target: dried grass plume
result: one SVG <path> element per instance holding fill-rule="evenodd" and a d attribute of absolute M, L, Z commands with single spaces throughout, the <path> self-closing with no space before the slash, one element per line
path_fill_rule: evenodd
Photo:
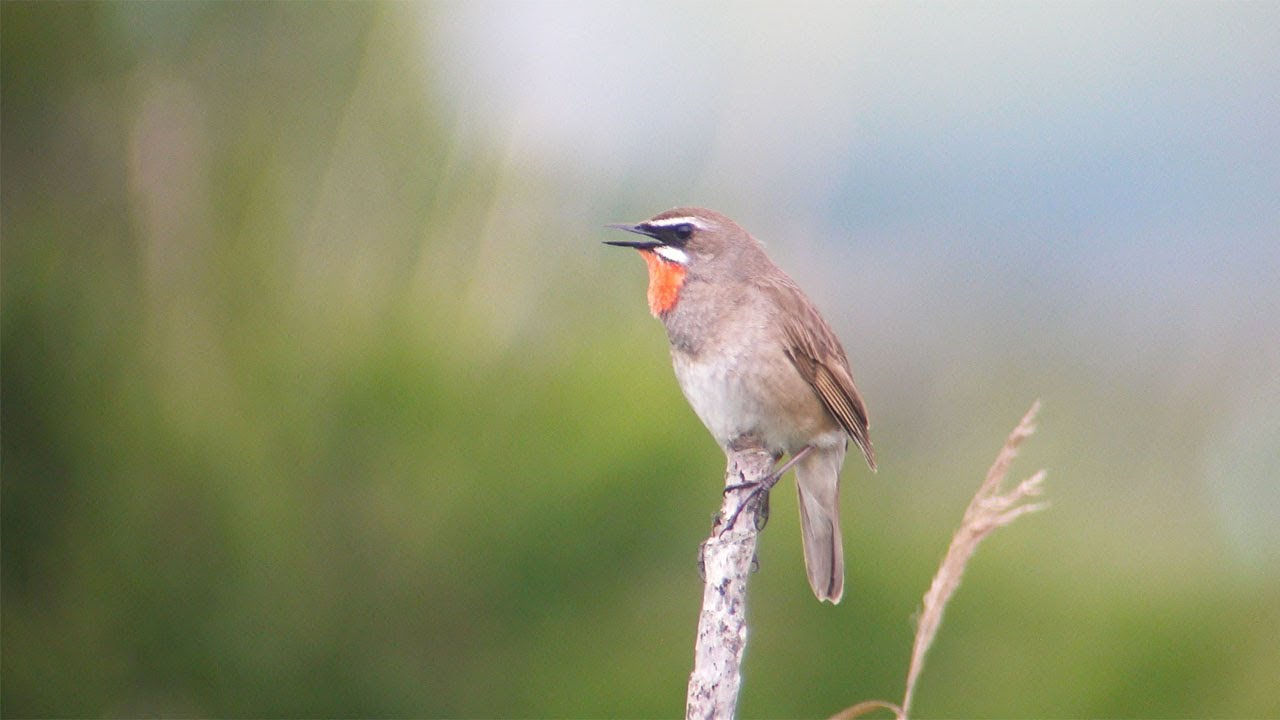
<path fill-rule="evenodd" d="M 902 720 L 908 718 L 916 685 L 927 653 L 938 631 L 946 605 L 958 587 L 968 562 L 983 539 L 996 529 L 1008 525 L 1021 516 L 1047 507 L 1047 503 L 1027 503 L 1028 499 L 1041 494 L 1045 470 L 1040 470 L 1003 495 L 1000 488 L 1023 440 L 1035 431 L 1034 420 L 1041 404 L 1037 400 L 1009 436 L 979 489 L 966 509 L 961 527 L 957 531 L 924 599 L 919 617 L 902 706 L 883 701 L 869 701 L 857 704 L 833 716 L 833 720 L 844 720 L 857 717 L 876 709 L 888 709 Z"/>

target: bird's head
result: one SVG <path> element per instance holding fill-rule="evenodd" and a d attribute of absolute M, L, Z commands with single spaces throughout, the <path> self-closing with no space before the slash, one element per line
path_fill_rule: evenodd
<path fill-rule="evenodd" d="M 682 207 L 666 211 L 638 224 L 615 224 L 607 226 L 644 236 L 637 240 L 605 241 L 609 245 L 636 248 L 645 259 L 649 272 L 648 302 L 651 312 L 658 317 L 664 316 L 676 306 L 689 273 L 709 275 L 733 253 L 727 252 L 744 243 L 742 237 L 754 247 L 754 241 L 731 220 L 711 210 Z"/>

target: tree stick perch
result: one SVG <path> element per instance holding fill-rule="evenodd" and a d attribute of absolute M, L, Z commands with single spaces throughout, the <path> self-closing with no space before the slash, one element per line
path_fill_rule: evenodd
<path fill-rule="evenodd" d="M 734 718 L 741 682 L 740 669 L 747 636 L 746 613 L 747 584 L 754 562 L 759 528 L 763 526 L 762 508 L 766 495 L 742 508 L 731 529 L 723 527 L 746 498 L 750 489 L 727 491 L 709 537 L 701 546 L 701 562 L 704 578 L 704 593 L 697 631 L 694 668 L 689 680 L 686 711 L 686 720 Z M 756 447 L 730 452 L 725 478 L 725 487 L 760 482 L 772 471 L 775 460 L 770 454 Z"/>

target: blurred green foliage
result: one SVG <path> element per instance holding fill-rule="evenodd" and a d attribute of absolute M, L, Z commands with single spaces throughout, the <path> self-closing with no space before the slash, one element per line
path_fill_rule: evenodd
<path fill-rule="evenodd" d="M 499 148 L 461 144 L 424 53 L 435 6 L 263 3 L 5 3 L 0 6 L 3 98 L 3 500 L 3 715 L 8 716 L 197 716 L 648 717 L 680 715 L 700 591 L 693 559 L 716 500 L 721 458 L 677 393 L 658 326 L 644 315 L 640 263 L 594 248 L 594 227 L 644 212 L 608 195 L 586 197 L 547 168 L 508 166 Z M 916 701 L 923 716 L 1260 716 L 1278 711 L 1280 601 L 1274 575 L 1240 575 L 1197 540 L 1140 568 L 1106 563 L 1129 530 L 1093 525 L 1100 487 L 1050 473 L 1055 510 L 1024 521 L 984 548 L 948 616 Z M 1005 395 L 987 403 L 969 432 L 914 440 L 949 420 L 888 416 L 880 454 L 901 459 L 877 478 L 846 470 L 850 592 L 838 610 L 816 604 L 804 584 L 792 497 L 781 492 L 761 551 L 742 711 L 749 716 L 821 715 L 866 698 L 898 699 L 911 641 L 910 615 L 984 466 L 1045 378 L 1040 368 L 1008 371 Z M 1044 448 L 1027 463 L 1067 457 L 1096 438 L 1053 417 L 1082 418 L 1110 389 L 1048 389 Z M 906 478 L 943 476 L 970 467 L 927 499 Z"/>

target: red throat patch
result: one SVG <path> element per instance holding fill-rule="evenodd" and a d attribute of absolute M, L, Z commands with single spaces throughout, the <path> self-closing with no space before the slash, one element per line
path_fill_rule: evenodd
<path fill-rule="evenodd" d="M 659 317 L 667 313 L 675 306 L 687 272 L 684 266 L 664 259 L 650 250 L 641 250 L 640 253 L 644 258 L 648 267 L 649 277 L 649 284 L 647 296 L 650 310 L 655 317 Z"/>

